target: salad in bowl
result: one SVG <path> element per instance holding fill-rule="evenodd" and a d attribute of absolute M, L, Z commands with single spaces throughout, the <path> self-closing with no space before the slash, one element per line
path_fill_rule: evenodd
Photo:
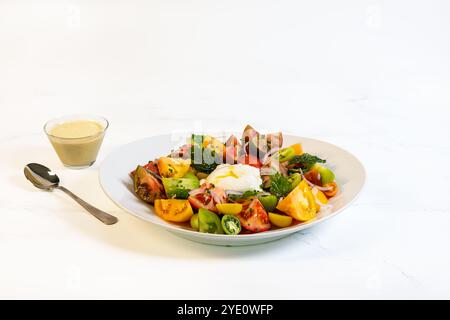
<path fill-rule="evenodd" d="M 313 220 L 321 210 L 330 210 L 329 199 L 334 197 L 340 192 L 334 174 L 326 164 L 326 160 L 306 152 L 300 143 L 284 146 L 282 133 L 261 134 L 252 127 L 247 125 L 240 139 L 233 135 L 224 140 L 208 135 L 192 134 L 189 142 L 168 154 L 139 165 L 129 174 L 133 180 L 133 190 L 138 198 L 154 207 L 154 212 L 162 219 L 202 233 L 236 235 L 265 232 L 274 229 L 284 228 Z"/>

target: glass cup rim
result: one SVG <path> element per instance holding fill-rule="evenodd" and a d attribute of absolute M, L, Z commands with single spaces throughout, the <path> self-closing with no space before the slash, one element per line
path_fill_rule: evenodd
<path fill-rule="evenodd" d="M 50 137 L 62 140 L 73 140 L 90 138 L 98 136 L 105 133 L 109 127 L 109 121 L 104 117 L 99 115 L 89 114 L 74 114 L 70 115 L 67 115 L 51 119 L 46 122 L 43 127 L 44 131 L 48 137 Z M 105 127 L 104 125 L 103 130 L 95 134 L 86 136 L 72 138 L 62 137 L 57 136 L 50 133 L 48 129 L 49 124 L 53 122 L 58 123 L 62 123 L 75 120 L 91 120 L 95 121 L 96 118 L 101 120 L 105 122 Z"/>

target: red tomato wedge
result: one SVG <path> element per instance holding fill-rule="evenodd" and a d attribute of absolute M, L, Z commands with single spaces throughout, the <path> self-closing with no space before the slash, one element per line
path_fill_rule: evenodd
<path fill-rule="evenodd" d="M 157 174 L 159 174 L 158 168 L 157 167 L 155 163 L 156 162 L 150 161 L 149 163 L 143 166 L 145 168 Z"/>
<path fill-rule="evenodd" d="M 259 232 L 268 231 L 271 226 L 268 215 L 260 201 L 256 198 L 250 202 L 247 208 L 244 209 L 238 216 L 242 227 L 252 232 Z"/>
<path fill-rule="evenodd" d="M 150 162 L 142 166 L 148 170 L 152 171 L 154 173 L 159 175 L 159 171 L 154 161 L 150 161 Z M 136 170 L 133 170 L 130 174 L 133 178 Z"/>
<path fill-rule="evenodd" d="M 211 196 L 207 195 L 208 194 L 200 193 L 202 194 L 197 194 L 193 196 L 189 196 L 188 200 L 192 206 L 192 207 L 197 209 L 204 208 L 211 211 L 215 208 L 215 205 L 213 201 Z"/>
<path fill-rule="evenodd" d="M 218 212 L 216 205 L 217 204 L 226 202 L 226 195 L 225 191 L 220 188 L 215 187 L 211 184 L 207 183 L 204 183 L 197 189 L 190 191 L 190 195 L 188 199 L 192 206 L 197 209 L 204 208 L 214 212 Z"/>

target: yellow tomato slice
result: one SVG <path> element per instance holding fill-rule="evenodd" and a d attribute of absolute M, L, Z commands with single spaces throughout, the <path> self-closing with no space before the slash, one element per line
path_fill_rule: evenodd
<path fill-rule="evenodd" d="M 321 207 L 321 205 L 319 204 L 326 205 L 328 204 L 328 199 L 324 193 L 318 189 L 317 188 L 313 188 L 312 191 L 313 194 L 315 199 L 316 210 L 317 212 L 320 211 Z"/>
<path fill-rule="evenodd" d="M 307 221 L 315 218 L 317 213 L 316 208 L 314 195 L 312 194 L 311 189 L 304 179 L 297 187 L 288 194 L 288 196 L 280 201 L 277 206 L 277 209 L 287 214 L 295 219 L 299 221 Z"/>
<path fill-rule="evenodd" d="M 170 199 L 156 199 L 154 205 L 155 211 L 158 216 L 167 221 L 176 222 L 184 222 L 189 221 L 193 214 L 192 208 L 188 200 Z"/>
<path fill-rule="evenodd" d="M 240 213 L 241 212 L 243 208 L 242 204 L 234 203 L 225 203 L 221 204 L 216 204 L 216 207 L 219 212 L 219 213 L 224 214 L 236 215 Z"/>
<path fill-rule="evenodd" d="M 159 172 L 162 177 L 171 178 L 182 178 L 189 170 L 191 162 L 190 159 L 186 159 L 165 157 L 162 157 L 157 160 L 157 165 Z"/>
<path fill-rule="evenodd" d="M 295 155 L 302 155 L 303 153 L 302 145 L 300 143 L 296 144 L 295 144 L 290 147 L 294 149 Z"/>
<path fill-rule="evenodd" d="M 219 154 L 223 154 L 225 150 L 225 144 L 223 143 L 219 140 L 209 135 L 204 137 L 202 146 L 204 147 L 202 148 L 210 148 L 214 150 Z"/>
<path fill-rule="evenodd" d="M 269 219 L 271 223 L 272 224 L 278 227 L 282 228 L 287 227 L 291 225 L 293 220 L 292 217 L 284 215 L 282 215 L 274 213 L 268 213 Z"/>
<path fill-rule="evenodd" d="M 202 147 L 205 148 L 211 143 L 212 137 L 210 136 L 204 136 L 203 138 L 203 142 Z"/>

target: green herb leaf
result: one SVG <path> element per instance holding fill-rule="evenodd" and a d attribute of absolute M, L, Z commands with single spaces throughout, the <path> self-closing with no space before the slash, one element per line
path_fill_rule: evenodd
<path fill-rule="evenodd" d="M 251 197 L 257 196 L 260 192 L 256 190 L 249 190 L 247 191 L 246 191 L 242 194 L 241 195 L 229 194 L 228 197 L 230 200 L 235 201 L 244 200 Z"/>
<path fill-rule="evenodd" d="M 197 171 L 209 174 L 221 163 L 223 159 L 220 159 L 220 155 L 216 154 L 215 150 L 208 148 L 203 148 L 203 144 L 204 136 L 202 135 L 197 135 L 193 134 L 191 140 L 192 147 L 191 148 L 191 155 L 192 167 L 196 169 Z"/>
<path fill-rule="evenodd" d="M 278 197 L 278 198 L 286 196 L 291 190 L 291 184 L 288 178 L 283 176 L 279 173 L 275 173 L 277 174 L 272 175 L 270 179 L 271 179 L 270 188 L 270 193 Z"/>
<path fill-rule="evenodd" d="M 255 196 L 259 194 L 261 192 L 254 190 L 247 190 L 249 191 L 245 191 L 241 196 L 243 198 L 247 198 Z"/>
<path fill-rule="evenodd" d="M 327 161 L 316 156 L 306 153 L 305 153 L 299 156 L 294 156 L 294 158 L 290 160 L 288 166 L 293 168 L 294 167 L 301 168 L 303 172 L 307 172 L 308 171 L 317 163 L 324 163 Z"/>

